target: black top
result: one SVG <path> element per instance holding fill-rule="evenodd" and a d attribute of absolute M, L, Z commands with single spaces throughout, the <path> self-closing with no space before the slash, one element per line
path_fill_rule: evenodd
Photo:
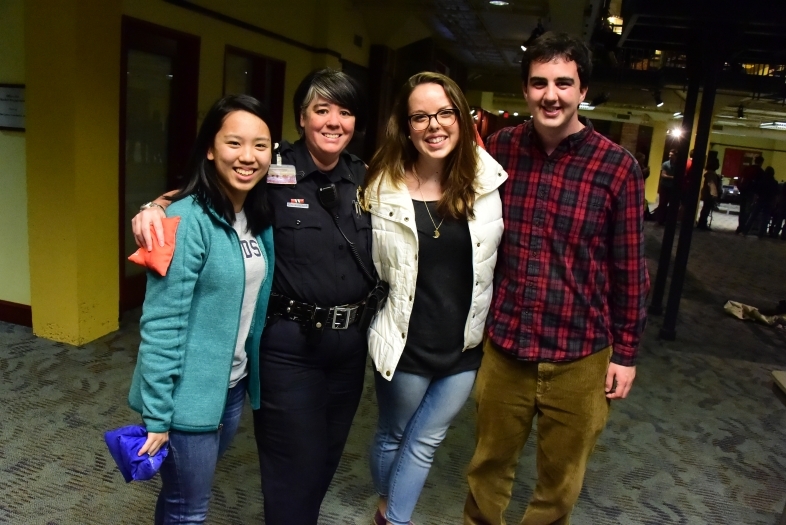
<path fill-rule="evenodd" d="M 335 183 L 340 197 L 338 212 L 341 229 L 355 245 L 360 256 L 367 268 L 373 268 L 371 253 L 371 222 L 369 213 L 357 213 L 354 204 L 357 187 L 361 184 L 365 175 L 365 165 L 360 159 L 347 153 L 342 153 L 336 167 L 327 174 L 318 170 L 302 139 L 292 144 L 282 142 L 279 149 L 283 164 L 295 165 L 297 173 L 297 185 L 268 184 L 268 198 L 274 213 L 274 233 L 275 267 L 272 290 L 295 300 L 324 307 L 355 303 L 364 300 L 372 285 L 362 272 L 327 210 L 322 207 L 317 197 L 317 189 L 331 182 Z"/>
<path fill-rule="evenodd" d="M 435 202 L 425 202 L 413 200 L 419 244 L 417 281 L 414 301 L 408 328 L 408 338 L 396 370 L 420 375 L 445 376 L 479 368 L 482 355 L 479 345 L 462 353 L 464 342 L 464 330 L 472 300 L 473 280 L 473 264 L 472 243 L 467 221 L 446 219 L 439 228 L 439 238 L 433 238 L 435 227 L 426 210 L 427 204 L 436 225 L 440 223 Z"/>

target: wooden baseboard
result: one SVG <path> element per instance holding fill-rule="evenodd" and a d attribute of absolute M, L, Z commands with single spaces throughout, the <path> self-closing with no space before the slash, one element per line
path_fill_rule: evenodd
<path fill-rule="evenodd" d="M 30 306 L 2 300 L 0 300 L 0 321 L 31 327 L 32 327 L 32 311 Z"/>

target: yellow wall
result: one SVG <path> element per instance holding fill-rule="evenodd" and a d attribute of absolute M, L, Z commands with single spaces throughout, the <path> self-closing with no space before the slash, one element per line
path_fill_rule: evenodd
<path fill-rule="evenodd" d="M 283 120 L 283 138 L 294 141 L 298 136 L 290 104 L 297 85 L 312 69 L 319 67 L 332 67 L 340 69 L 340 61 L 333 56 L 314 53 L 263 35 L 157 0 L 124 0 L 123 14 L 201 37 L 199 89 L 199 105 L 200 121 L 212 104 L 223 92 L 223 72 L 225 47 L 229 45 L 286 62 Z M 198 4 L 210 9 L 318 48 L 328 48 L 341 53 L 341 57 L 364 66 L 368 65 L 369 39 L 359 13 L 351 9 L 348 1 L 342 0 L 333 4 L 311 0 L 293 0 L 285 2 L 246 2 L 234 3 L 215 0 L 203 0 Z M 357 48 L 351 40 L 355 33 L 363 37 L 363 48 Z"/>
<path fill-rule="evenodd" d="M 119 0 L 27 0 L 25 7 L 25 52 L 27 92 L 27 166 L 31 293 L 34 334 L 73 344 L 82 344 L 116 329 L 118 320 L 118 185 L 120 6 Z"/>
<path fill-rule="evenodd" d="M 1 300 L 30 305 L 30 277 L 28 259 L 27 188 L 25 169 L 25 154 L 26 138 L 24 132 L 0 131 L 0 226 L 0 296 Z M 23 40 L 24 0 L 3 0 L 0 5 L 0 83 L 25 84 L 24 64 L 24 44 Z"/>
<path fill-rule="evenodd" d="M 769 163 L 765 162 L 765 166 L 770 164 L 775 170 L 775 176 L 778 181 L 786 181 L 786 141 L 775 141 L 775 148 L 776 148 L 782 151 L 771 152 L 771 158 Z"/>

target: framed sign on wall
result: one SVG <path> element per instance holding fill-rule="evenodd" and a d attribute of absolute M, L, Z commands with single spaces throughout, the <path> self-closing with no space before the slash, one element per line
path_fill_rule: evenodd
<path fill-rule="evenodd" d="M 25 131 L 25 86 L 21 84 L 0 84 L 0 130 L 21 131 Z"/>

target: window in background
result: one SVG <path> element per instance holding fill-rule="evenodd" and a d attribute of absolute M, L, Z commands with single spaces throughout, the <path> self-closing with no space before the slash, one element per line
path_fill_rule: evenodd
<path fill-rule="evenodd" d="M 269 124 L 274 142 L 281 141 L 284 104 L 284 86 L 285 62 L 262 56 L 237 48 L 227 46 L 225 54 L 224 85 L 224 94 L 245 94 L 253 96 L 262 102 L 268 109 L 271 120 Z"/>

